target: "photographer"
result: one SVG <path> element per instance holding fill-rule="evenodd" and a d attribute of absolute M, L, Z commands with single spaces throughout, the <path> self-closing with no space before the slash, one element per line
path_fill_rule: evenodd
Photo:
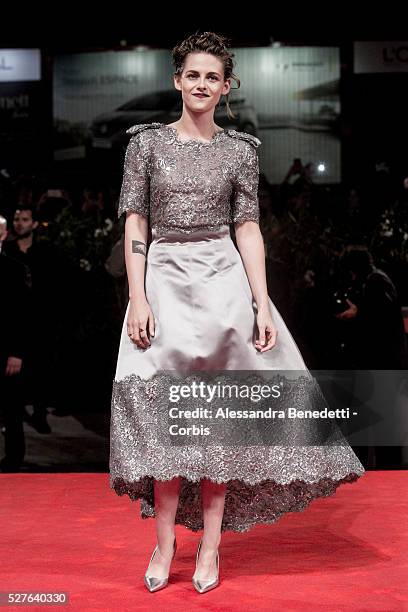
<path fill-rule="evenodd" d="M 350 278 L 350 290 L 355 298 L 345 297 L 347 307 L 335 315 L 338 320 L 353 328 L 353 334 L 348 334 L 349 354 L 353 356 L 353 363 L 348 366 L 363 369 L 404 369 L 406 358 L 406 344 L 404 324 L 401 307 L 395 286 L 385 272 L 375 266 L 371 255 L 365 247 L 353 246 L 347 248 L 342 256 L 340 266 Z"/>

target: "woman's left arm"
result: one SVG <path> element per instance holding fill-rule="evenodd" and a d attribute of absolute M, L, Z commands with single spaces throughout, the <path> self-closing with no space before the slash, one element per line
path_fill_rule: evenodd
<path fill-rule="evenodd" d="M 256 148 L 262 142 L 251 134 L 235 134 L 246 141 L 243 148 L 239 149 L 240 153 L 240 162 L 234 177 L 232 200 L 232 220 L 234 224 L 237 246 L 242 258 L 253 296 L 257 306 L 257 316 L 258 338 L 255 343 L 255 348 L 262 353 L 270 349 L 276 344 L 277 331 L 272 320 L 267 289 L 265 265 L 265 251 L 263 239 L 259 224 L 260 215 L 258 195 L 259 175 L 259 161 Z"/>
<path fill-rule="evenodd" d="M 243 222 L 234 224 L 236 241 L 244 266 L 255 302 L 257 306 L 257 323 L 259 335 L 255 343 L 255 348 L 261 352 L 269 351 L 276 343 L 277 331 L 272 320 L 272 316 L 269 305 L 269 299 L 267 290 L 265 260 L 265 249 L 262 235 L 258 222 L 248 220 Z"/>

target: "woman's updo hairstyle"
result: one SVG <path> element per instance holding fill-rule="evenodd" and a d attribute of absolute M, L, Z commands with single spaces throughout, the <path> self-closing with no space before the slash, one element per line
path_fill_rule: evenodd
<path fill-rule="evenodd" d="M 174 75 L 181 75 L 187 55 L 193 52 L 205 52 L 214 55 L 222 61 L 224 68 L 224 82 L 228 79 L 233 79 L 237 84 L 236 90 L 240 87 L 240 80 L 233 72 L 234 66 L 233 59 L 234 55 L 229 48 L 229 41 L 226 36 L 210 32 L 204 32 L 200 34 L 197 33 L 190 36 L 175 46 L 172 50 L 172 56 L 175 69 Z M 235 119 L 236 117 L 230 108 L 229 101 L 229 94 L 225 94 L 227 114 L 230 119 Z"/>

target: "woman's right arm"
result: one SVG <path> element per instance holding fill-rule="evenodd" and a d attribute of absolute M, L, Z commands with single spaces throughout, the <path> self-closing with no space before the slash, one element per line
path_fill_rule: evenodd
<path fill-rule="evenodd" d="M 127 321 L 127 331 L 132 340 L 141 348 L 145 348 L 150 345 L 149 337 L 154 335 L 155 331 L 154 326 L 154 317 L 146 298 L 144 285 L 148 230 L 148 217 L 134 212 L 126 212 L 125 233 L 125 258 L 129 289 L 129 311 Z"/>

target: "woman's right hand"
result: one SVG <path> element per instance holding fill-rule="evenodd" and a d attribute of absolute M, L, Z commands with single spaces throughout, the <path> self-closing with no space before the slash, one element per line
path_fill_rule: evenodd
<path fill-rule="evenodd" d="M 127 333 L 131 340 L 137 344 L 141 348 L 147 348 L 151 343 L 149 338 L 155 334 L 155 325 L 154 316 L 149 304 L 144 295 L 142 298 L 130 298 L 127 322 Z"/>

